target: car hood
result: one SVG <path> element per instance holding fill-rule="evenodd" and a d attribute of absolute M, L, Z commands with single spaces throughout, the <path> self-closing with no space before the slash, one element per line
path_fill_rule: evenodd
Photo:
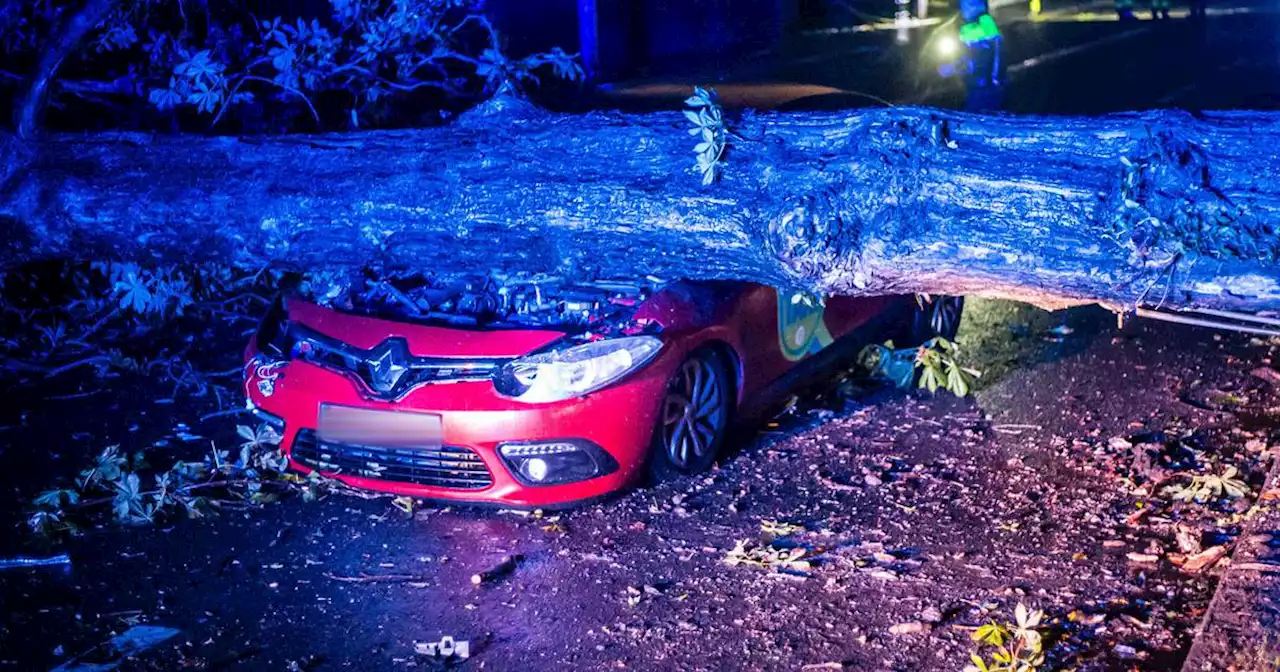
<path fill-rule="evenodd" d="M 566 332 L 549 329 L 496 329 L 448 327 L 423 325 L 345 313 L 292 297 L 286 303 L 288 319 L 326 336 L 361 349 L 372 349 L 387 339 L 398 337 L 405 340 L 412 355 L 422 357 L 477 358 L 495 358 L 518 357 L 539 349 L 564 336 Z"/>

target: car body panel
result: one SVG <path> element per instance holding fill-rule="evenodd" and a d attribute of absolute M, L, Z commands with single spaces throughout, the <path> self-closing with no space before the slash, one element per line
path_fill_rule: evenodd
<path fill-rule="evenodd" d="M 492 330 L 424 325 L 340 312 L 301 300 L 289 300 L 287 314 L 291 321 L 303 324 L 326 336 L 362 349 L 372 349 L 388 338 L 399 337 L 404 338 L 412 355 L 423 357 L 513 357 L 525 354 L 544 346 L 563 336 L 563 332 L 551 330 Z"/>

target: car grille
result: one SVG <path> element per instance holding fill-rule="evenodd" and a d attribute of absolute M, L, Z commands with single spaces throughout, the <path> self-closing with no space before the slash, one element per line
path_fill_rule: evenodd
<path fill-rule="evenodd" d="M 301 429 L 292 446 L 291 457 L 305 466 L 322 472 L 427 486 L 468 490 L 480 490 L 492 485 L 492 476 L 482 459 L 472 450 L 461 447 L 445 446 L 433 449 L 405 449 L 319 441 L 315 431 L 311 429 Z"/>
<path fill-rule="evenodd" d="M 300 343 L 305 343 L 308 349 L 296 355 L 302 359 L 359 379 L 367 390 L 377 397 L 387 399 L 400 399 L 416 386 L 433 383 L 483 381 L 490 380 L 508 359 L 500 358 L 465 358 L 420 357 L 410 355 L 404 339 L 397 337 L 387 339 L 369 351 L 331 339 L 300 325 L 294 325 L 293 330 Z M 376 363 L 384 361 L 404 369 L 400 375 L 389 380 L 379 380 Z"/>

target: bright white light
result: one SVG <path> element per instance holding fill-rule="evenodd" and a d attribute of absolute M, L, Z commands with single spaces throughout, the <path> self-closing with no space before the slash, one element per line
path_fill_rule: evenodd
<path fill-rule="evenodd" d="M 546 478 L 548 469 L 547 462 L 540 458 L 534 458 L 526 461 L 524 466 L 526 474 L 531 480 L 540 482 Z"/>
<path fill-rule="evenodd" d="M 522 401 L 533 403 L 552 402 L 584 395 L 611 384 L 650 361 L 662 347 L 662 341 L 654 336 L 646 335 L 602 340 L 583 344 L 566 349 L 527 356 L 510 365 L 516 380 L 528 389 L 517 397 Z"/>
<path fill-rule="evenodd" d="M 959 42 L 955 37 L 948 35 L 940 38 L 936 44 L 939 55 L 945 58 L 950 58 L 956 55 L 959 49 Z"/>

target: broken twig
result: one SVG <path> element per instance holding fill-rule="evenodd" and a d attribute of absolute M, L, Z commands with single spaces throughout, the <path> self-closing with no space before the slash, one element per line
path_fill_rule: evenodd
<path fill-rule="evenodd" d="M 351 583 L 382 583 L 427 582 L 428 578 L 420 576 L 403 574 L 371 575 L 362 573 L 358 576 L 347 576 L 337 575 L 326 571 L 323 575 L 327 578 L 332 580 Z"/>
<path fill-rule="evenodd" d="M 523 556 L 517 554 L 513 555 L 504 556 L 498 565 L 489 570 L 476 574 L 472 575 L 471 580 L 472 584 L 478 586 L 484 583 L 498 579 L 512 572 L 523 558 Z"/>

